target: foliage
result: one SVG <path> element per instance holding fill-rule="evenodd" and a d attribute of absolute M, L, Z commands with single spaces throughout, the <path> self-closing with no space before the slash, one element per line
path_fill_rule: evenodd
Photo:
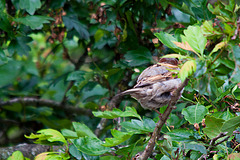
<path fill-rule="evenodd" d="M 189 77 L 189 83 L 185 88 L 181 98 L 160 133 L 155 147 L 153 159 L 197 159 L 201 157 L 217 159 L 238 159 L 240 138 L 239 139 L 240 62 L 239 31 L 240 23 L 239 12 L 240 4 L 234 0 L 222 1 L 159 1 L 102 0 L 72 1 L 61 0 L 57 1 L 35 0 L 0 0 L 0 7 L 0 76 L 1 98 L 0 103 L 1 135 L 0 144 L 7 146 L 28 141 L 24 137 L 37 140 L 33 141 L 38 144 L 57 145 L 63 147 L 63 152 L 50 151 L 37 155 L 36 159 L 113 159 L 131 159 L 138 153 L 144 150 L 159 118 L 155 112 L 143 110 L 134 99 L 124 99 L 120 105 L 113 109 L 107 105 L 111 98 L 118 93 L 131 87 L 135 84 L 137 76 L 149 65 L 156 63 L 156 57 L 173 57 L 179 59 L 181 68 L 178 75 L 182 81 Z M 108 121 L 98 136 L 94 131 L 99 126 L 104 118 L 113 120 Z M 8 159 L 20 158 L 24 159 L 23 153 L 16 151 Z M 165 107 L 161 107 L 160 112 L 164 111 Z"/>

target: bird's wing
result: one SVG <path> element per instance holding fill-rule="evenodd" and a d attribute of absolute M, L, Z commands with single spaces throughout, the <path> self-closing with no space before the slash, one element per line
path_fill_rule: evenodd
<path fill-rule="evenodd" d="M 142 80 L 148 77 L 151 77 L 166 73 L 167 72 L 169 72 L 166 68 L 161 66 L 162 65 L 156 64 L 154 65 L 153 65 L 147 68 L 140 74 L 138 78 L 137 83 Z"/>
<path fill-rule="evenodd" d="M 167 81 L 171 79 L 175 79 L 176 78 L 172 75 L 176 73 L 173 72 L 165 72 L 167 73 L 156 75 L 157 76 L 147 77 L 144 78 L 135 85 L 134 88 L 139 88 L 151 85 L 158 82 L 162 82 Z"/>

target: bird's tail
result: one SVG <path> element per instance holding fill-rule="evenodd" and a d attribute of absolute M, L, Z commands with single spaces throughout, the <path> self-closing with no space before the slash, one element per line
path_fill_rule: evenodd
<path fill-rule="evenodd" d="M 133 89 L 129 89 L 118 94 L 116 95 L 120 96 L 129 95 L 133 93 L 135 93 L 141 91 L 141 89 L 139 88 L 131 88 Z"/>

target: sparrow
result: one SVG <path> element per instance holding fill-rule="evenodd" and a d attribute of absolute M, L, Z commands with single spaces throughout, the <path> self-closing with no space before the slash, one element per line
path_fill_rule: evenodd
<path fill-rule="evenodd" d="M 168 104 L 171 100 L 172 92 L 178 88 L 181 84 L 182 83 L 180 79 L 176 76 L 177 72 L 177 70 L 179 70 L 178 64 L 178 60 L 174 58 L 161 58 L 159 62 L 160 63 L 158 63 L 147 68 L 140 74 L 137 80 L 137 84 L 131 89 L 129 89 L 119 94 L 122 96 L 130 94 L 133 97 L 139 102 L 144 109 L 156 110 L 157 109 Z M 180 95 L 178 99 L 182 96 Z"/>

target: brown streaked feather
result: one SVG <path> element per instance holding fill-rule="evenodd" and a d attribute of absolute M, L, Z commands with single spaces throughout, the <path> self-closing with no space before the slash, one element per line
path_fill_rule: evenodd
<path fill-rule="evenodd" d="M 176 74 L 173 72 L 167 72 L 164 74 L 162 74 L 150 77 L 145 78 L 145 77 L 134 86 L 134 88 L 142 87 L 146 86 L 151 85 L 157 82 L 161 82 L 176 78 L 177 77 L 173 77 L 173 74 Z"/>

